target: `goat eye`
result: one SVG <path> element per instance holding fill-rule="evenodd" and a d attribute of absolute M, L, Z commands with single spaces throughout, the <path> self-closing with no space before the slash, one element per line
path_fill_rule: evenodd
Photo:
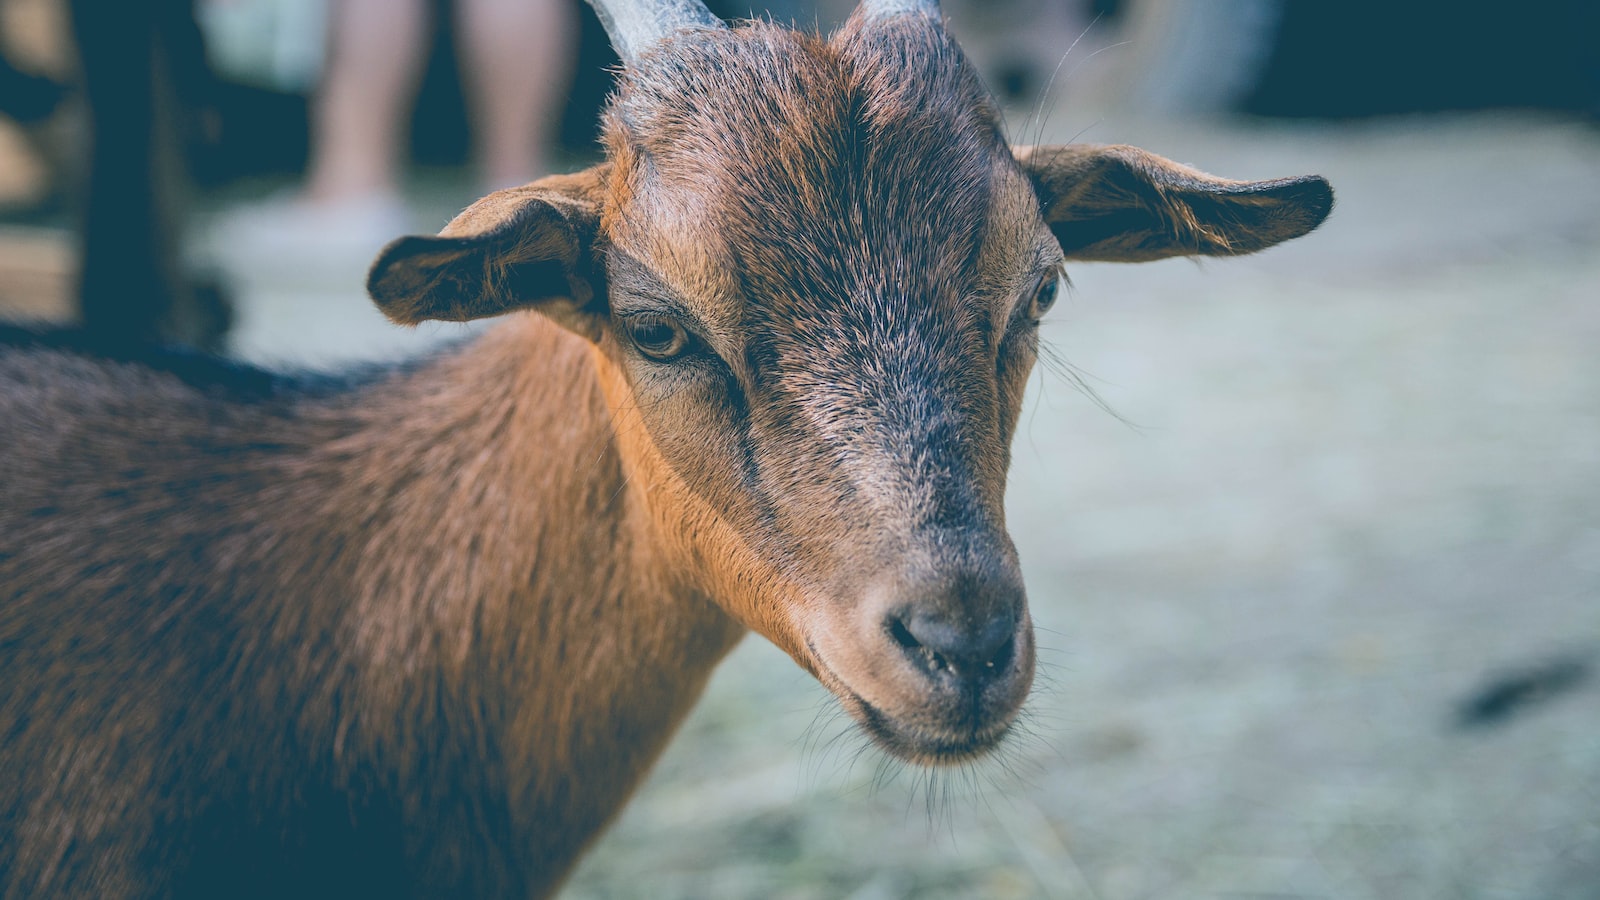
<path fill-rule="evenodd" d="M 666 361 L 678 356 L 688 347 L 690 340 L 688 333 L 680 324 L 666 317 L 651 315 L 632 316 L 627 323 L 627 331 L 633 343 L 645 356 L 658 361 Z"/>
<path fill-rule="evenodd" d="M 1056 300 L 1059 288 L 1059 279 L 1054 271 L 1044 274 L 1035 290 L 1029 307 L 1028 314 L 1031 319 L 1038 320 L 1053 306 Z"/>

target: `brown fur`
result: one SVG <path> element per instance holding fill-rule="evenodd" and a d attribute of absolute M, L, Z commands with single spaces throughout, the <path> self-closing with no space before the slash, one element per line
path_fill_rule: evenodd
<path fill-rule="evenodd" d="M 280 850 L 274 829 L 316 814 L 383 838 L 352 860 L 376 893 L 386 877 L 416 896 L 538 894 L 549 889 L 630 790 L 739 631 L 719 610 L 663 573 L 636 503 L 624 486 L 605 406 L 581 342 L 523 313 L 471 347 L 345 393 L 235 403 L 145 366 L 103 363 L 49 349 L 15 350 L 1 358 L 8 390 L 0 394 L 10 468 L 4 481 L 0 683 L 41 687 L 4 696 L 7 778 L 0 785 L 0 866 L 8 896 L 237 896 L 257 885 L 315 886 L 317 847 Z M 260 833 L 204 834 L 233 815 Z M 280 852 L 304 871 L 272 871 Z"/>
<path fill-rule="evenodd" d="M 1328 211 L 1315 187 L 1239 186 L 1119 149 L 1011 154 L 987 97 L 936 20 L 915 14 L 851 23 L 829 42 L 766 25 L 683 36 L 650 49 L 628 73 L 606 121 L 607 164 L 486 197 L 437 236 L 400 239 L 379 257 L 368 285 L 376 303 L 399 322 L 510 314 L 481 339 L 421 363 L 335 389 L 179 358 L 128 361 L 26 338 L 0 355 L 0 450 L 7 462 L 0 505 L 0 769 L 24 774 L 0 781 L 0 895 L 109 897 L 283 895 L 541 896 L 550 892 L 644 774 L 717 662 L 748 627 L 774 641 L 821 680 L 889 752 L 928 763 L 971 758 L 1002 740 L 1032 681 L 1032 632 L 1002 504 L 1010 441 L 1036 342 L 1035 286 L 1071 254 L 1131 257 L 1256 249 L 1310 229 Z M 692 335 L 689 352 L 664 363 L 647 357 L 630 322 L 672 321 Z"/>
<path fill-rule="evenodd" d="M 1252 183 L 1220 179 L 1164 159 L 1132 146 L 1019 147 L 1018 155 L 1034 174 L 1041 204 L 1054 233 L 1069 258 L 1129 262 L 1154 260 L 1175 255 L 1238 255 L 1254 252 L 1310 232 L 1326 218 L 1334 201 L 1326 180 L 1311 176 Z"/>

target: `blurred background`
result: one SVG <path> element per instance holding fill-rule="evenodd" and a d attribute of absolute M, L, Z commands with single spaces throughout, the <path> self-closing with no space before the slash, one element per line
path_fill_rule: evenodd
<path fill-rule="evenodd" d="M 1022 553 L 1045 666 L 1026 730 L 998 760 L 935 777 L 884 763 L 839 716 L 821 688 L 766 642 L 752 637 L 730 659 L 648 783 L 568 885 L 565 897 L 1515 898 L 1600 899 L 1600 42 L 1600 4 L 1579 0 L 1495 4 L 1436 0 L 946 0 L 949 23 L 1006 107 L 1013 141 L 1131 143 L 1230 178 L 1325 174 L 1339 195 L 1333 218 L 1315 235 L 1252 258 L 1072 268 L 1073 290 L 1046 324 L 1052 360 L 1035 374 L 1015 449 L 1010 527 Z M 0 316 L 82 324 L 114 338 L 174 341 L 270 364 L 320 369 L 417 353 L 465 329 L 388 327 L 362 294 L 366 263 L 389 237 L 437 228 L 486 190 L 597 160 L 596 123 L 616 61 L 590 11 L 575 0 L 0 0 Z M 851 4 L 792 0 L 782 5 L 711 4 L 718 13 L 833 27 Z"/>

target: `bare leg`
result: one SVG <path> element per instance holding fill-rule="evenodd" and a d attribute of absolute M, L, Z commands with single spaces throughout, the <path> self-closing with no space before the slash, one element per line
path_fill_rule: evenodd
<path fill-rule="evenodd" d="M 573 0 L 459 0 L 459 20 L 463 43 L 461 54 L 485 187 L 498 188 L 522 184 L 549 171 L 547 151 L 570 81 L 578 36 Z"/>
<path fill-rule="evenodd" d="M 312 156 L 305 196 L 312 203 L 333 203 L 395 192 L 398 188 L 404 129 L 425 58 L 427 25 L 426 0 L 330 0 L 330 50 L 322 86 L 313 109 Z"/>

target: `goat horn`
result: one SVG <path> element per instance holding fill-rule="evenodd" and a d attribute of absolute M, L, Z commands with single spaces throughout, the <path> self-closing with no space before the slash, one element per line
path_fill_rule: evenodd
<path fill-rule="evenodd" d="M 727 28 L 726 24 L 707 9 L 700 0 L 588 0 L 608 34 L 614 48 L 625 64 L 631 66 L 652 45 L 681 30 L 717 30 Z"/>
<path fill-rule="evenodd" d="M 919 12 L 938 19 L 941 15 L 938 0 L 862 0 L 860 7 L 864 18 L 885 18 L 897 15 Z"/>

